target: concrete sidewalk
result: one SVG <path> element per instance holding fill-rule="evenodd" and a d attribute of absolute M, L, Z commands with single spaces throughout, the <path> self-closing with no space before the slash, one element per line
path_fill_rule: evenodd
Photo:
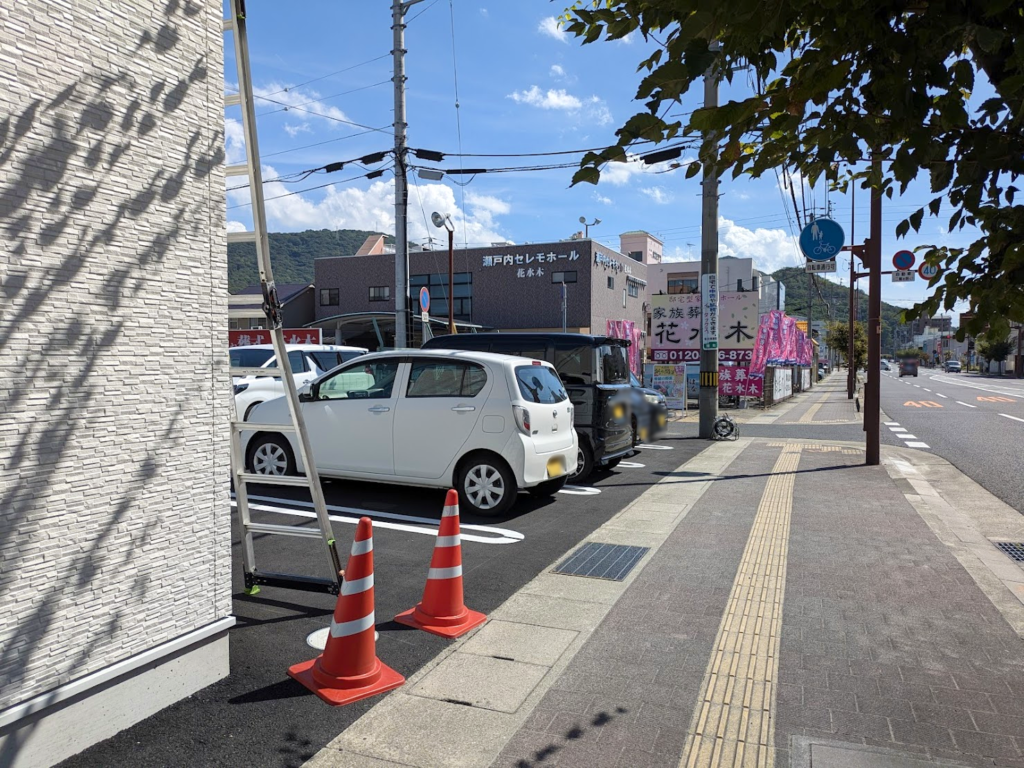
<path fill-rule="evenodd" d="M 1024 542 L 1024 519 L 938 457 L 907 449 L 883 448 L 884 467 L 864 467 L 862 444 L 786 437 L 715 443 L 657 484 L 589 537 L 588 541 L 650 548 L 622 582 L 553 573 L 560 559 L 499 608 L 480 630 L 455 642 L 398 690 L 386 697 L 307 764 L 313 766 L 789 766 L 908 766 L 937 764 L 1024 766 L 1024 570 L 993 542 Z M 796 426 L 848 419 L 844 377 L 836 382 L 805 394 L 784 416 Z"/>

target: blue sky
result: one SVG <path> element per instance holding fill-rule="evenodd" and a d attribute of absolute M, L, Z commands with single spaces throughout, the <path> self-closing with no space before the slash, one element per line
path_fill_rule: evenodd
<path fill-rule="evenodd" d="M 639 79 L 635 66 L 647 55 L 643 38 L 583 46 L 559 29 L 553 18 L 565 5 L 544 0 L 426 0 L 411 8 L 406 32 L 409 146 L 459 153 L 455 81 L 457 71 L 463 153 L 520 153 L 565 151 L 614 143 L 614 130 L 642 106 L 632 100 Z M 259 136 L 265 178 L 274 178 L 391 148 L 393 115 L 389 0 L 304 0 L 301 4 L 250 0 L 248 7 L 250 53 L 257 100 Z M 480 174 L 461 187 L 447 177 L 440 182 L 417 181 L 410 191 L 410 237 L 420 241 L 439 232 L 427 223 L 432 210 L 454 215 L 457 244 L 482 245 L 504 240 L 520 243 L 567 238 L 580 229 L 579 216 L 602 219 L 590 236 L 616 249 L 622 231 L 644 228 L 664 240 L 667 259 L 700 258 L 700 182 L 671 167 L 611 164 L 600 185 L 569 188 L 573 168 L 523 173 Z M 297 184 L 267 183 L 267 198 L 334 182 L 331 186 L 267 202 L 270 231 L 348 228 L 393 231 L 393 176 L 345 181 L 366 171 L 354 165 L 329 175 L 316 174 Z M 770 270 L 803 264 L 795 246 L 793 212 L 774 176 L 721 183 L 720 254 L 753 257 L 758 268 Z M 966 244 L 972 237 L 944 232 L 945 218 L 926 218 L 920 234 L 898 242 L 893 232 L 901 219 L 931 199 L 926 183 L 917 183 L 902 197 L 884 203 L 884 262 L 899 249 L 931 243 Z M 822 215 L 827 201 L 849 237 L 850 199 L 821 189 L 797 191 L 797 201 Z M 883 277 L 883 299 L 906 307 L 927 293 L 923 280 L 895 285 Z M 547 158 L 464 158 L 463 167 L 501 167 L 573 160 L 572 156 Z M 228 161 L 238 161 L 242 150 L 238 107 L 226 110 Z M 228 192 L 228 218 L 234 228 L 248 227 L 245 192 Z M 868 232 L 867 194 L 857 197 L 856 240 Z M 722 87 L 722 101 L 747 95 L 743 76 Z M 702 94 L 695 88 L 670 115 L 698 108 Z M 225 79 L 230 89 L 236 80 L 232 56 L 227 57 Z M 456 169 L 461 161 L 453 155 L 440 164 L 419 163 Z M 838 277 L 849 267 L 843 256 Z"/>

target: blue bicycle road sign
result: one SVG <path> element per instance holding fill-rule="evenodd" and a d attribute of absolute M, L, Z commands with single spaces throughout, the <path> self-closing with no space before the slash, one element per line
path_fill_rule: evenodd
<path fill-rule="evenodd" d="M 799 240 L 800 247 L 807 259 L 814 261 L 825 261 L 835 258 L 842 248 L 845 240 L 844 232 L 841 226 L 831 219 L 825 218 L 818 218 L 807 224 L 801 233 Z"/>

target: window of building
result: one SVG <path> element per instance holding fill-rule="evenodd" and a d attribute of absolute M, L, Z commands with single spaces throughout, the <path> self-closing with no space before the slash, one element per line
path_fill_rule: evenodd
<path fill-rule="evenodd" d="M 608 289 L 614 289 L 614 276 L 608 276 L 607 279 L 607 285 Z"/>
<path fill-rule="evenodd" d="M 668 290 L 668 294 L 690 294 L 699 292 L 699 279 L 695 276 L 687 276 L 679 274 L 669 274 L 667 284 Z"/>
<path fill-rule="evenodd" d="M 552 272 L 551 277 L 552 283 L 558 284 L 559 283 L 577 283 L 577 271 L 563 271 L 561 272 Z"/>
<path fill-rule="evenodd" d="M 628 257 L 638 262 L 642 262 L 643 256 L 643 251 L 632 251 L 628 253 Z"/>
<path fill-rule="evenodd" d="M 622 306 L 624 309 L 627 305 L 627 290 L 623 288 L 622 295 Z"/>
<path fill-rule="evenodd" d="M 335 306 L 339 305 L 339 289 L 320 289 L 320 306 Z"/>
<path fill-rule="evenodd" d="M 369 301 L 373 302 L 376 301 L 385 301 L 390 299 L 390 286 L 369 286 Z"/>
<path fill-rule="evenodd" d="M 431 360 L 420 360 L 413 363 L 407 389 L 407 397 L 454 397 L 471 398 L 480 393 L 486 382 L 486 373 L 482 367 L 466 363 L 439 362 Z"/>
<path fill-rule="evenodd" d="M 627 288 L 629 297 L 638 298 L 639 296 L 639 285 L 632 281 L 627 281 Z"/>
<path fill-rule="evenodd" d="M 418 308 L 419 294 L 421 287 L 427 287 L 431 298 L 430 312 L 433 317 L 448 317 L 448 274 L 424 274 L 410 276 L 410 307 Z M 472 321 L 472 272 L 460 272 L 453 275 L 453 312 L 455 320 Z"/>

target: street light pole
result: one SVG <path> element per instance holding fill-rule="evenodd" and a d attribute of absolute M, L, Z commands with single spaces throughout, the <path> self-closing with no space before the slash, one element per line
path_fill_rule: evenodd
<path fill-rule="evenodd" d="M 864 424 L 866 433 L 866 464 L 871 466 L 880 464 L 880 418 L 881 302 L 882 180 L 881 156 L 875 151 L 872 158 L 872 168 L 875 185 L 872 189 L 870 208 L 870 240 L 867 250 L 869 278 L 868 329 L 868 366 L 865 394 Z"/>
<path fill-rule="evenodd" d="M 454 268 L 453 245 L 454 227 L 450 214 L 442 215 L 435 211 L 431 216 L 432 223 L 439 228 L 444 228 L 447 232 L 448 240 L 448 321 L 450 334 L 456 334 L 454 318 L 454 284 L 453 280 Z"/>
<path fill-rule="evenodd" d="M 596 217 L 593 222 L 587 223 L 584 215 L 579 218 L 579 222 L 584 225 L 585 229 L 585 239 L 589 239 L 589 227 L 599 225 L 602 221 Z"/>

